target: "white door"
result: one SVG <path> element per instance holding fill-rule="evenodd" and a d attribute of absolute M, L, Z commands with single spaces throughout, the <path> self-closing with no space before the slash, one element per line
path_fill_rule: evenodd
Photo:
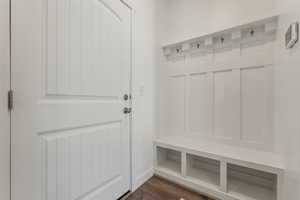
<path fill-rule="evenodd" d="M 9 192 L 10 168 L 9 170 L 10 164 L 10 119 L 10 115 L 7 104 L 7 95 L 10 88 L 10 69 L 9 62 L 10 58 L 9 53 L 10 52 L 9 47 L 9 0 L 0 0 L 0 200 L 9 200 Z"/>
<path fill-rule="evenodd" d="M 15 105 L 12 115 L 12 200 L 115 200 L 125 193 L 130 189 L 130 159 L 129 114 L 123 114 L 123 108 L 129 106 L 129 102 L 123 99 L 123 94 L 129 94 L 131 58 L 131 11 L 119 0 L 12 0 L 12 86 L 15 96 Z"/>

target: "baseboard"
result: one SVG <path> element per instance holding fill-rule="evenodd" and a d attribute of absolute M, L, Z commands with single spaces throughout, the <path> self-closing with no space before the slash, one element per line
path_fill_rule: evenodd
<path fill-rule="evenodd" d="M 147 181 L 154 175 L 154 169 L 152 168 L 147 170 L 143 173 L 143 174 L 137 177 L 133 182 L 132 188 L 132 192 L 134 192 L 136 190 Z"/>

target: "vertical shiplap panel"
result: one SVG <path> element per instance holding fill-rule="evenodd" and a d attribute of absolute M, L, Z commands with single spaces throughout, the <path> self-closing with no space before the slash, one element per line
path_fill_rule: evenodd
<path fill-rule="evenodd" d="M 47 42 L 47 60 L 46 58 L 47 66 L 46 74 L 47 82 L 47 89 L 46 87 L 47 94 L 56 94 L 57 90 L 57 0 L 49 0 L 51 1 L 47 1 L 48 5 L 47 27 L 47 37 L 48 35 Z"/>
<path fill-rule="evenodd" d="M 75 200 L 80 198 L 84 195 L 92 192 L 96 189 L 102 189 L 104 183 L 107 183 L 120 176 L 122 167 L 122 153 L 121 149 L 122 143 L 120 123 L 116 125 L 96 128 L 89 128 L 85 130 L 77 131 L 68 131 L 51 136 L 46 136 L 43 141 L 45 153 L 45 172 L 46 182 L 45 186 L 46 194 L 46 200 Z"/>
<path fill-rule="evenodd" d="M 81 170 L 82 176 L 82 188 L 83 192 L 87 192 L 93 188 L 94 170 L 95 165 L 95 161 L 93 159 L 94 155 L 93 154 L 94 143 L 93 132 L 89 132 L 82 135 L 82 149 L 81 153 L 82 161 L 81 159 L 82 166 Z"/>
<path fill-rule="evenodd" d="M 82 159 L 81 160 L 81 164 L 82 184 L 82 190 L 84 193 L 87 189 L 88 181 L 89 176 L 88 175 L 90 171 L 88 170 L 89 160 L 89 145 L 87 143 L 87 137 L 86 135 L 82 135 L 81 138 L 81 155 Z"/>
<path fill-rule="evenodd" d="M 57 197 L 57 154 L 57 143 L 56 139 L 48 139 L 46 142 L 46 150 L 47 174 L 47 200 L 58 200 Z"/>
<path fill-rule="evenodd" d="M 240 80 L 238 72 L 230 70 L 228 71 L 222 71 L 214 73 L 214 135 L 221 139 L 231 139 L 236 140 L 240 138 L 240 104 L 239 100 L 240 94 L 240 84 L 239 80 Z"/>
<path fill-rule="evenodd" d="M 111 29 L 111 33 L 103 33 L 103 36 L 102 41 L 105 42 L 110 42 L 108 46 L 112 46 L 107 51 L 103 49 L 103 57 L 105 61 L 100 63 L 104 64 L 108 64 L 112 67 L 111 68 L 110 74 L 114 74 L 113 79 L 109 81 L 110 83 L 114 82 L 119 84 L 114 85 L 111 89 L 111 91 L 107 90 L 107 88 L 101 88 L 101 90 L 105 91 L 107 94 L 112 95 L 117 95 L 121 89 L 120 85 L 122 84 L 121 80 L 122 72 L 128 73 L 121 69 L 122 68 L 119 67 L 123 65 L 119 63 L 125 62 L 121 60 L 127 59 L 126 58 L 122 52 L 122 48 L 124 48 L 124 44 L 122 44 L 123 47 L 120 46 L 121 42 L 120 38 L 115 38 L 111 35 L 118 34 L 118 32 L 122 32 L 124 35 L 124 30 L 121 30 L 119 26 L 117 25 L 120 23 L 119 19 L 115 16 L 112 18 L 110 13 L 107 14 L 103 14 L 103 23 L 107 26 L 112 26 L 115 28 Z M 112 57 L 113 56 L 118 57 L 123 58 L 121 59 L 107 59 Z M 104 76 L 102 80 L 105 80 Z"/>
<path fill-rule="evenodd" d="M 122 69 L 120 68 L 123 56 L 121 51 L 123 43 L 121 37 L 115 37 L 115 35 L 122 34 L 121 25 L 122 22 L 119 16 L 107 5 L 100 1 L 66 0 L 49 1 L 48 18 L 48 27 L 47 31 L 48 37 L 48 46 L 47 89 L 48 93 L 54 95 L 75 95 L 115 97 L 119 95 L 121 88 L 121 83 Z M 101 31 L 106 28 L 108 31 Z M 104 68 L 100 66 L 108 66 Z M 110 87 L 105 86 L 110 85 Z"/>
<path fill-rule="evenodd" d="M 70 161 L 69 168 L 69 175 L 70 193 L 70 197 L 71 199 L 75 199 L 79 197 L 82 193 L 81 185 L 82 181 L 81 176 L 81 148 L 81 135 L 77 135 L 69 138 L 69 163 Z"/>
<path fill-rule="evenodd" d="M 57 139 L 57 200 L 69 200 L 69 184 L 68 180 L 69 166 L 68 147 L 68 142 L 67 138 L 61 138 Z"/>
<path fill-rule="evenodd" d="M 192 74 L 190 77 L 188 110 L 189 110 L 189 127 L 191 132 L 196 133 L 207 136 L 211 134 L 212 130 L 211 131 L 212 123 L 212 91 L 211 78 L 210 74 L 206 73 L 200 74 Z"/>
<path fill-rule="evenodd" d="M 125 44 L 122 42 L 121 37 L 113 37 L 113 35 L 126 34 L 124 29 L 122 30 L 118 24 L 122 23 L 118 17 L 103 5 L 102 7 L 104 11 L 103 11 L 101 15 L 102 19 L 101 25 L 97 27 L 100 27 L 103 23 L 105 27 L 111 27 L 110 32 L 104 32 L 100 30 L 97 32 L 101 32 L 101 43 L 98 43 L 98 46 L 102 46 L 101 60 L 98 59 L 101 64 L 110 66 L 110 70 L 103 73 L 103 69 L 97 67 L 97 72 L 103 74 L 110 74 L 111 79 L 107 79 L 107 77 L 101 76 L 101 81 L 101 85 L 105 85 L 106 83 L 112 86 L 109 90 L 107 87 L 98 87 L 98 95 L 100 91 L 104 92 L 110 96 L 116 96 L 120 93 L 122 81 L 122 73 L 128 73 L 128 71 L 124 71 L 122 67 L 125 58 L 125 62 L 128 59 L 123 55 L 127 55 L 122 52 L 124 50 Z M 109 46 L 109 48 L 102 49 L 105 46 Z M 112 58 L 120 58 L 118 59 L 110 59 Z"/>
<path fill-rule="evenodd" d="M 84 1 L 80 0 L 71 0 L 70 3 L 70 29 L 69 34 L 70 32 L 69 45 L 70 54 L 69 52 L 70 59 L 69 80 L 70 89 L 70 93 L 73 94 L 80 94 L 81 88 L 81 43 L 82 35 L 81 37 L 82 29 L 82 10 L 81 6 Z"/>
<path fill-rule="evenodd" d="M 215 88 L 214 84 L 215 86 L 214 79 L 214 74 L 213 72 L 209 72 L 208 75 L 209 75 L 210 89 L 210 94 L 209 94 L 211 98 L 211 102 L 210 107 L 211 111 L 210 122 L 210 132 L 211 130 L 210 135 L 212 137 L 214 137 L 214 102 L 215 104 L 214 97 L 215 99 L 214 92 L 215 89 L 214 86 Z"/>
<path fill-rule="evenodd" d="M 103 64 L 99 64 L 98 61 L 101 60 L 106 59 L 102 56 L 97 53 L 99 53 L 97 47 L 98 46 L 97 42 L 98 36 L 99 38 L 98 31 L 96 31 L 100 28 L 97 26 L 99 20 L 98 16 L 100 15 L 97 13 L 103 13 L 103 9 L 99 9 L 99 2 L 93 3 L 91 1 L 89 11 L 91 16 L 90 17 L 89 22 L 91 37 L 85 39 L 88 39 L 88 46 L 90 46 L 90 50 L 88 53 L 90 57 L 89 59 L 90 61 L 89 65 L 90 65 L 89 73 L 88 73 L 85 81 L 87 84 L 87 88 L 85 88 L 85 92 L 87 92 L 87 95 L 98 95 L 98 88 L 102 88 L 103 84 L 97 84 L 100 82 L 96 80 L 100 80 L 103 78 L 97 79 L 100 75 L 99 70 L 96 69 L 103 69 L 103 68 L 99 66 L 104 66 Z M 107 43 L 102 43 L 104 44 L 100 44 L 106 47 L 110 46 L 105 44 Z M 118 60 L 118 56 L 114 59 Z M 107 52 L 108 50 L 110 48 L 107 48 Z M 108 58 L 112 58 L 111 56 Z M 103 75 L 103 73 L 100 74 Z M 112 88 L 114 87 L 113 85 Z"/>
<path fill-rule="evenodd" d="M 69 22 L 70 0 L 60 0 L 58 1 L 57 2 L 57 83 L 58 91 L 56 91 L 60 94 L 68 94 L 69 84 L 69 30 Z"/>
<path fill-rule="evenodd" d="M 99 153 L 97 149 L 98 149 L 98 146 L 97 146 L 99 138 L 101 140 L 99 137 L 96 137 L 100 134 L 101 136 L 101 131 L 103 130 L 98 130 L 94 132 L 93 133 L 91 136 L 92 156 L 93 164 L 92 171 L 91 187 L 94 188 L 100 185 L 99 182 L 99 180 L 98 173 L 100 169 L 98 165 L 98 159 L 101 158 Z"/>
<path fill-rule="evenodd" d="M 112 161 L 113 160 L 112 157 L 114 156 L 113 151 L 114 147 L 113 146 L 113 135 L 111 134 L 112 132 L 108 129 L 104 131 L 106 131 L 107 139 L 106 137 L 107 141 L 107 144 L 111 144 L 107 146 L 107 151 L 108 149 L 106 156 L 102 158 L 104 162 L 105 160 L 107 164 L 107 168 L 105 172 L 107 174 L 107 178 L 106 181 L 110 179 L 113 175 L 114 170 L 112 170 L 116 167 L 111 164 L 113 164 Z"/>
<path fill-rule="evenodd" d="M 114 177 L 120 174 L 120 167 L 121 163 L 120 150 L 121 143 L 120 136 L 120 131 L 114 128 L 109 128 L 111 129 L 107 129 L 108 140 L 108 144 L 111 144 L 108 149 L 109 149 L 109 152 L 107 156 L 105 156 L 103 161 L 108 163 L 108 168 L 109 170 L 105 173 L 108 173 L 110 178 Z"/>
<path fill-rule="evenodd" d="M 175 76 L 173 77 L 169 77 L 169 85 L 167 93 L 169 101 L 168 103 L 168 107 L 167 111 L 169 116 L 168 121 L 169 130 L 170 130 L 172 134 L 180 134 L 184 133 L 185 129 L 185 81 L 186 77 L 184 76 Z"/>
<path fill-rule="evenodd" d="M 122 37 L 114 37 L 114 35 L 120 35 L 123 31 L 120 25 L 122 23 L 118 16 L 114 13 L 110 7 L 101 1 L 81 1 L 81 7 L 80 18 L 81 22 L 80 29 L 80 41 L 76 42 L 80 44 L 81 68 L 80 79 L 81 81 L 80 88 L 81 86 L 80 95 L 116 97 L 119 95 L 121 89 L 122 63 L 123 56 L 121 51 L 122 49 Z M 102 30 L 106 28 L 106 32 Z M 106 86 L 110 84 L 110 88 Z"/>
<path fill-rule="evenodd" d="M 81 63 L 81 69 L 82 89 L 81 94 L 86 95 L 92 94 L 91 93 L 93 86 L 93 77 L 94 77 L 92 69 L 93 69 L 93 65 L 95 57 L 94 56 L 94 33 L 93 22 L 94 8 L 92 2 L 93 1 L 85 1 L 83 0 L 81 6 L 82 4 L 81 13 L 82 27 L 81 41 L 82 49 L 81 54 L 82 58 Z"/>
<path fill-rule="evenodd" d="M 274 66 L 272 65 L 268 65 L 270 66 L 265 66 L 265 70 L 266 80 L 265 84 L 266 98 L 266 118 L 265 129 L 265 133 L 263 136 L 264 140 L 264 144 L 268 144 L 271 146 L 266 148 L 273 148 L 274 140 L 275 138 L 273 133 L 274 131 L 274 85 Z"/>
<path fill-rule="evenodd" d="M 241 140 L 241 69 L 233 69 L 233 82 L 235 83 L 234 86 L 235 86 L 234 89 L 235 92 L 234 93 L 235 98 L 234 101 L 235 105 L 234 110 L 233 109 L 236 125 L 234 131 L 235 131 L 236 137 L 235 139 L 239 140 L 237 141 Z"/>
<path fill-rule="evenodd" d="M 121 175 L 121 171 L 122 167 L 121 168 L 123 158 L 121 157 L 122 155 L 121 151 L 122 152 L 121 148 L 122 144 L 124 141 L 121 139 L 124 138 L 120 135 L 122 135 L 122 129 L 118 126 L 116 127 L 115 125 L 115 127 L 111 129 L 111 135 L 113 135 L 113 147 L 114 145 L 113 152 L 113 156 L 118 159 L 116 159 L 112 160 L 112 165 L 115 166 L 114 170 L 114 176 L 119 175 Z"/>
<path fill-rule="evenodd" d="M 189 112 L 190 112 L 189 108 L 190 96 L 190 92 L 192 92 L 188 89 L 191 87 L 191 75 L 189 74 L 185 76 L 185 80 L 184 85 L 185 83 L 184 101 L 184 131 L 188 133 L 192 132 L 191 131 L 190 123 L 190 117 Z"/>
<path fill-rule="evenodd" d="M 109 135 L 107 130 L 104 130 L 105 133 L 102 138 L 104 146 L 102 147 L 104 147 L 103 152 L 103 157 L 101 159 L 102 164 L 103 162 L 102 166 L 103 164 L 103 182 L 107 181 L 109 178 L 109 174 L 106 172 L 109 172 L 109 162 L 108 162 L 109 160 L 107 159 L 106 162 L 104 162 L 102 161 L 106 159 L 104 158 L 109 158 L 110 157 L 109 152 L 110 154 L 110 149 L 109 151 L 110 146 L 108 142 L 109 142 Z"/>
<path fill-rule="evenodd" d="M 95 176 L 97 180 L 96 181 L 97 184 L 100 185 L 102 184 L 104 175 L 104 168 L 103 159 L 105 155 L 104 148 L 105 150 L 105 146 L 104 146 L 106 141 L 104 140 L 103 139 L 104 135 L 104 131 L 102 130 L 101 129 L 101 133 L 95 135 L 95 146 L 96 144 L 95 153 L 95 159 L 94 157 L 96 164 L 96 171 Z"/>
<path fill-rule="evenodd" d="M 272 85 L 271 76 L 272 74 L 270 68 L 272 67 L 261 67 L 255 68 L 243 69 L 241 73 L 242 101 L 242 140 L 260 143 L 264 143 L 267 135 L 269 135 L 272 117 L 271 116 L 271 108 L 272 104 L 270 91 L 271 93 L 271 83 Z"/>

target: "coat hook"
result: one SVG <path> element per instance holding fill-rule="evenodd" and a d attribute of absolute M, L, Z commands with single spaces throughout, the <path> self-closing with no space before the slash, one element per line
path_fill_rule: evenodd
<path fill-rule="evenodd" d="M 224 43 L 225 40 L 224 37 L 221 37 L 221 43 Z"/>
<path fill-rule="evenodd" d="M 178 47 L 176 50 L 177 53 L 180 53 L 180 49 Z"/>
<path fill-rule="evenodd" d="M 200 44 L 198 42 L 197 46 L 198 50 L 200 48 Z"/>
<path fill-rule="evenodd" d="M 250 35 L 253 36 L 254 36 L 255 32 L 253 29 L 250 31 Z"/>

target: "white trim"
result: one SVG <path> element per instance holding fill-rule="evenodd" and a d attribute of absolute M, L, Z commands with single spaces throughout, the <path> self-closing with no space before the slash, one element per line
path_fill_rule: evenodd
<path fill-rule="evenodd" d="M 135 179 L 133 183 L 132 192 L 133 192 L 141 186 L 147 181 L 154 175 L 154 170 L 155 169 L 151 168 L 147 170 Z"/>
<path fill-rule="evenodd" d="M 133 2 L 133 0 L 119 0 L 129 8 L 132 10 L 135 10 L 136 8 L 136 7 Z"/>

